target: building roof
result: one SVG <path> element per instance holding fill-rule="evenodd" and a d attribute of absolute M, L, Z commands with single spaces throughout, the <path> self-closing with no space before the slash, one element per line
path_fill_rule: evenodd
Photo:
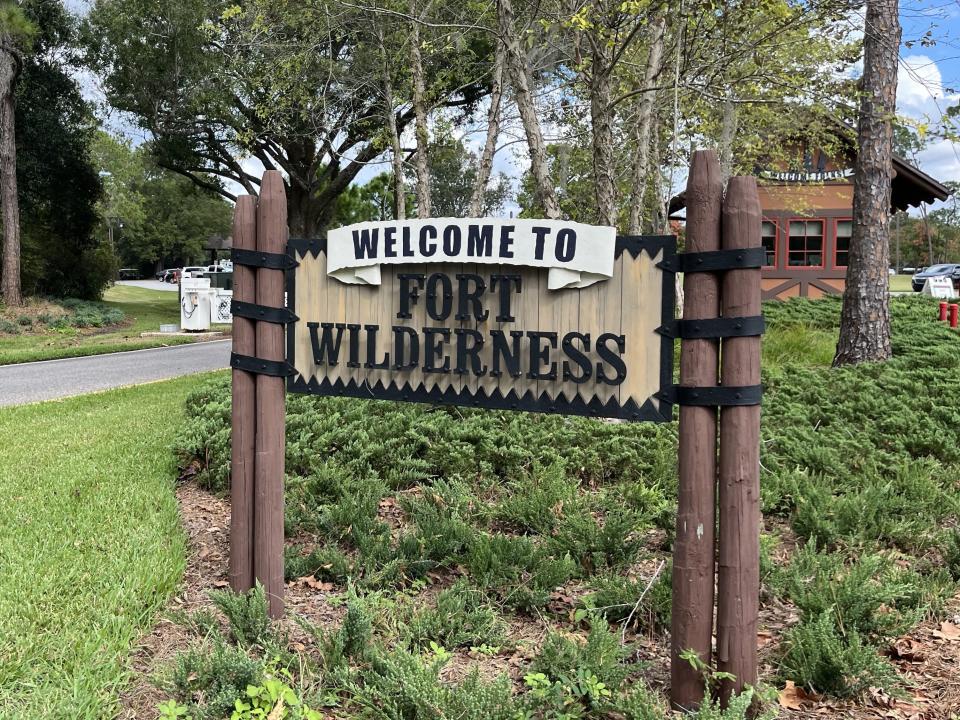
<path fill-rule="evenodd" d="M 894 155 L 893 160 L 894 176 L 891 183 L 891 205 L 894 210 L 906 211 L 908 207 L 918 207 L 923 203 L 930 204 L 938 200 L 945 201 L 951 194 L 950 189 L 900 156 Z M 667 214 L 671 217 L 686 206 L 686 194 L 685 190 L 671 198 Z M 768 184 L 775 185 L 780 183 L 768 181 Z"/>
<path fill-rule="evenodd" d="M 947 199 L 951 193 L 949 189 L 932 177 L 910 164 L 904 159 L 895 155 L 893 159 L 893 167 L 895 174 L 891 186 L 891 204 L 894 209 L 906 211 L 907 207 L 919 207 L 921 203 L 930 204 L 937 200 L 943 201 Z"/>

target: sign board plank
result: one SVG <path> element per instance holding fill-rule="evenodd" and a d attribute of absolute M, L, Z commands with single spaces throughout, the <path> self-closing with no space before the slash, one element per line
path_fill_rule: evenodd
<path fill-rule="evenodd" d="M 347 284 L 327 273 L 326 241 L 291 240 L 287 251 L 300 265 L 288 275 L 288 305 L 299 318 L 288 330 L 288 361 L 296 371 L 287 384 L 291 392 L 426 402 L 665 422 L 673 417 L 667 392 L 672 382 L 673 341 L 657 330 L 674 319 L 673 275 L 657 266 L 661 260 L 672 260 L 676 250 L 674 236 L 617 237 L 612 276 L 585 287 L 547 290 L 547 268 L 454 262 L 446 263 L 382 265 L 378 285 Z"/>

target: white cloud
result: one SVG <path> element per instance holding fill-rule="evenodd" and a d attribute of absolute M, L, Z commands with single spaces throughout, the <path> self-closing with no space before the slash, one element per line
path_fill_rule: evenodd
<path fill-rule="evenodd" d="M 917 54 L 903 57 L 898 72 L 897 107 L 898 114 L 933 127 L 938 127 L 945 111 L 960 102 L 960 95 L 945 87 L 940 67 L 935 61 L 926 55 Z M 960 150 L 955 142 L 948 140 L 935 140 L 915 158 L 922 170 L 941 181 L 960 179 Z"/>

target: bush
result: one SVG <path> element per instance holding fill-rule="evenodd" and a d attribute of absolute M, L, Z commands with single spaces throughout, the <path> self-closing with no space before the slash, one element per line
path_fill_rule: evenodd
<path fill-rule="evenodd" d="M 247 686 L 260 684 L 263 671 L 263 663 L 250 657 L 242 649 L 230 647 L 219 638 L 214 638 L 213 643 L 192 648 L 178 655 L 175 660 L 169 688 L 174 699 L 185 707 L 194 720 L 222 720 L 233 711 L 236 700 L 244 697 Z"/>
<path fill-rule="evenodd" d="M 20 333 L 19 327 L 15 324 L 6 319 L 0 318 L 0 333 L 10 334 L 15 335 Z"/>
<path fill-rule="evenodd" d="M 257 587 L 244 594 L 227 590 L 210 592 L 210 596 L 213 603 L 227 618 L 233 640 L 244 648 L 262 644 L 270 637 L 270 622 L 267 603 L 263 588 L 258 582 Z"/>
<path fill-rule="evenodd" d="M 804 621 L 789 630 L 784 641 L 785 651 L 780 661 L 780 672 L 784 679 L 792 680 L 799 686 L 840 697 L 855 697 L 871 686 L 890 688 L 896 684 L 896 674 L 892 666 L 878 655 L 876 647 L 866 643 L 856 629 L 842 633 L 837 627 L 835 615 L 828 610 L 819 615 Z"/>
<path fill-rule="evenodd" d="M 484 645 L 497 645 L 502 642 L 504 629 L 497 612 L 487 603 L 483 593 L 471 588 L 465 581 L 460 581 L 438 594 L 435 607 L 421 610 L 415 613 L 409 624 L 408 634 L 413 647 L 422 649 L 429 646 L 431 641 L 448 650 L 457 648 Z"/>

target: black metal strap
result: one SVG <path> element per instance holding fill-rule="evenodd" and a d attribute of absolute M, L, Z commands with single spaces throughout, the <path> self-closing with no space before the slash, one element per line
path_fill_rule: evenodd
<path fill-rule="evenodd" d="M 231 303 L 231 312 L 234 316 L 272 323 L 284 325 L 295 322 L 299 319 L 293 312 L 286 308 L 278 308 L 240 301 L 233 299 Z"/>
<path fill-rule="evenodd" d="M 762 385 L 745 386 L 689 387 L 676 385 L 667 392 L 658 395 L 662 399 L 681 406 L 707 406 L 711 407 L 748 406 L 761 404 L 762 392 Z"/>
<path fill-rule="evenodd" d="M 299 263 L 293 258 L 285 253 L 270 253 L 252 250 L 234 248 L 231 252 L 231 259 L 236 264 L 248 267 L 261 268 L 280 270 L 287 270 L 297 267 Z"/>
<path fill-rule="evenodd" d="M 757 316 L 735 317 L 708 319 L 698 319 L 676 320 L 672 323 L 657 329 L 660 333 L 670 338 L 691 339 L 713 339 L 756 336 L 763 335 L 765 328 L 765 321 L 762 315 Z"/>
<path fill-rule="evenodd" d="M 668 271 L 689 273 L 702 272 L 711 272 L 740 269 L 754 269 L 763 267 L 766 261 L 766 249 L 763 246 L 739 249 L 732 249 L 695 253 L 679 253 L 676 257 L 676 267 L 672 268 L 667 260 L 658 265 Z"/>
<path fill-rule="evenodd" d="M 294 368 L 284 360 L 280 361 L 267 360 L 239 354 L 234 352 L 231 356 L 230 366 L 233 368 L 256 374 L 266 375 L 276 377 L 287 377 L 296 373 Z"/>

